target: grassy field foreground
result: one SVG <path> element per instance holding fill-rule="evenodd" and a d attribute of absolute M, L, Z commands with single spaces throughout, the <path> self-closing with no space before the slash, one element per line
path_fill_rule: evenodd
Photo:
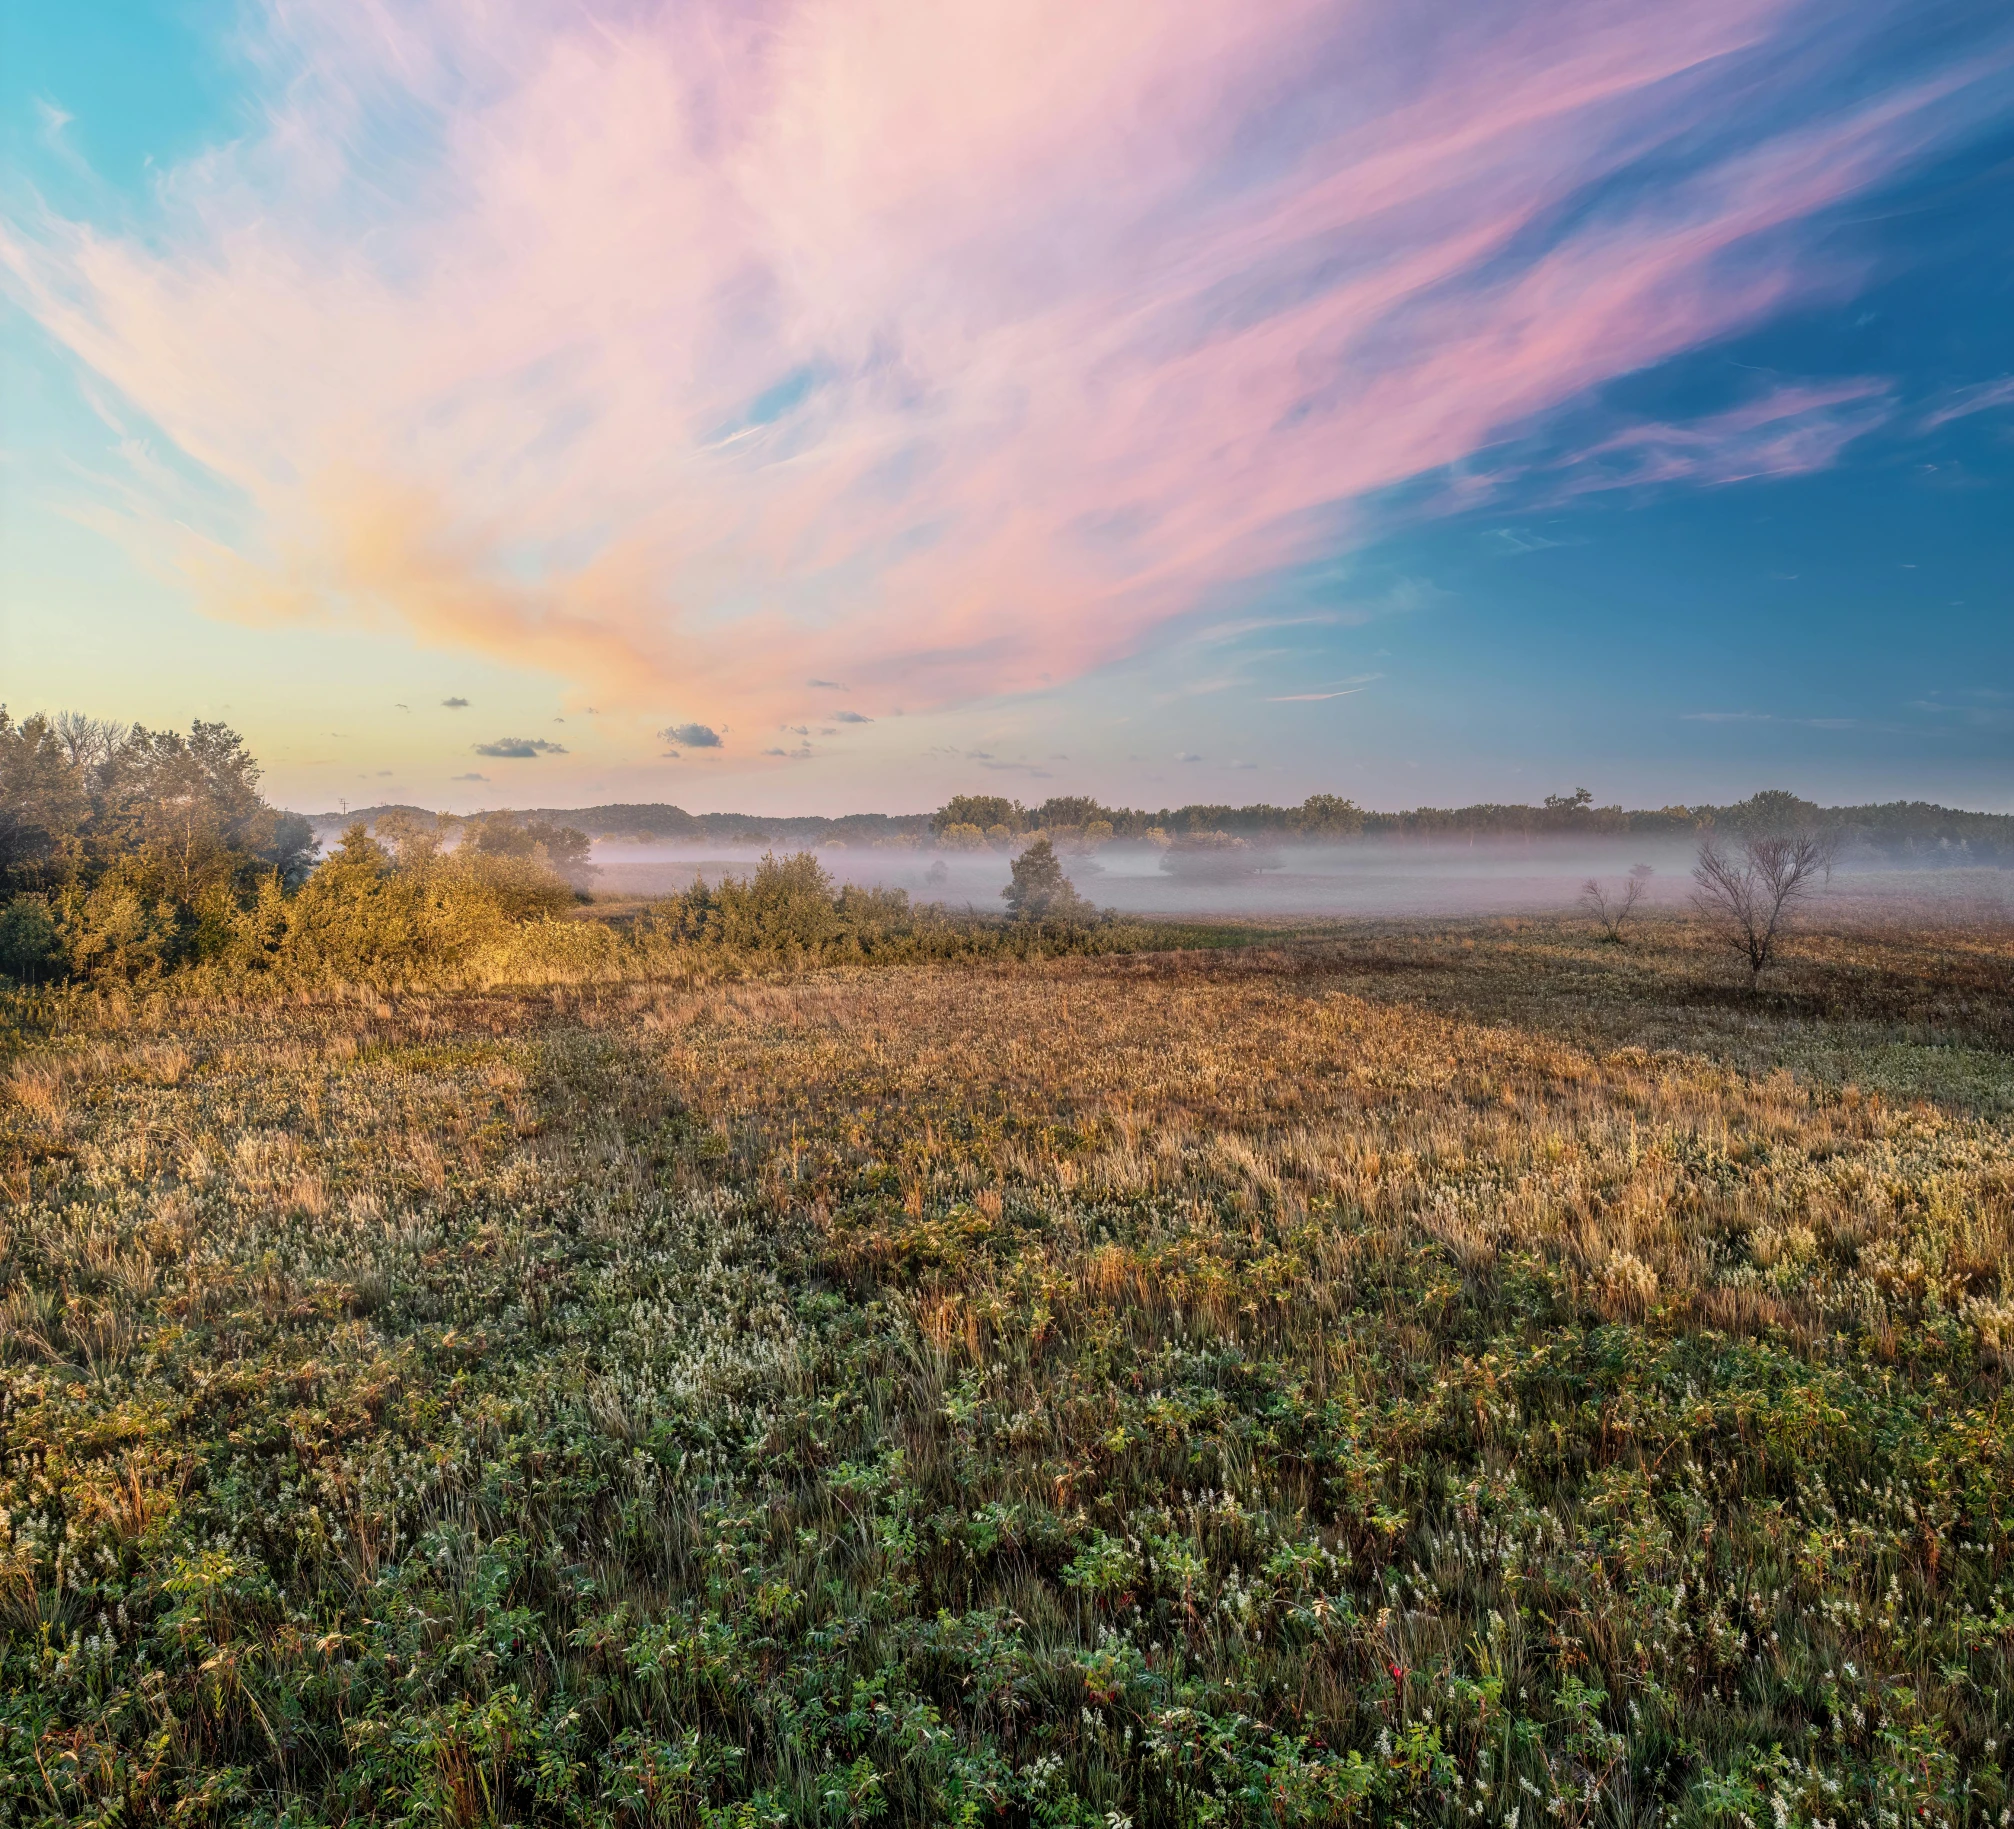
<path fill-rule="evenodd" d="M 2014 1708 L 2014 949 L 2004 931 L 1817 937 L 1757 1001 L 1675 921 L 1618 950 L 1546 924 L 1353 931 L 1214 953 L 895 967 L 724 985 L 198 1006 L 86 998 L 30 1004 L 0 1100 L 0 1625 L 5 1631 L 0 1817 L 17 1823 L 1260 1824 L 2007 1825 Z"/>

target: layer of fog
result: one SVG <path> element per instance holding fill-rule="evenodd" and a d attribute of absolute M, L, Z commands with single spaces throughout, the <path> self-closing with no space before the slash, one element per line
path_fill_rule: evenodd
<path fill-rule="evenodd" d="M 1110 843 L 1093 855 L 1064 855 L 1065 870 L 1080 891 L 1096 904 L 1125 914 L 1188 919 L 1316 920 L 1321 918 L 1543 914 L 1574 908 L 1591 875 L 1616 888 L 1633 865 L 1650 865 L 1645 908 L 1681 906 L 1690 901 L 1696 846 L 1686 842 L 1630 840 L 1355 840 L 1333 844 L 1263 846 L 1278 867 L 1210 879 L 1169 872 L 1158 846 Z M 999 913 L 1013 854 L 993 851 L 966 853 L 836 846 L 814 847 L 835 881 L 903 889 L 914 899 Z M 1819 898 L 1857 904 L 1892 899 L 1943 906 L 1952 915 L 2003 919 L 2014 913 L 2014 871 L 1903 867 L 1870 853 L 1841 857 Z M 649 897 L 687 888 L 697 879 L 749 874 L 763 848 L 659 844 L 602 839 L 594 845 L 598 896 Z"/>

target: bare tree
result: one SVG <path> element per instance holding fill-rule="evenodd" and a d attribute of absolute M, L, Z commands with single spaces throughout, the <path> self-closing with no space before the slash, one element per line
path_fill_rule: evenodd
<path fill-rule="evenodd" d="M 127 740 L 129 729 L 113 720 L 99 720 L 74 711 L 63 711 L 55 717 L 53 729 L 73 768 L 86 774 L 110 760 Z"/>
<path fill-rule="evenodd" d="M 1751 970 L 1751 990 L 1758 986 L 1761 973 L 1773 962 L 1779 943 L 1797 906 L 1808 897 L 1819 877 L 1830 871 L 1830 848 L 1817 836 L 1806 833 L 1752 838 L 1744 843 L 1738 858 L 1728 855 L 1709 834 L 1703 841 L 1693 875 L 1697 887 L 1693 902 Z"/>
<path fill-rule="evenodd" d="M 1613 944 L 1623 944 L 1625 925 L 1644 894 L 1655 870 L 1647 864 L 1639 863 L 1630 870 L 1615 898 L 1611 899 L 1600 879 L 1590 877 L 1582 886 L 1581 904 L 1601 927 L 1604 941 Z"/>

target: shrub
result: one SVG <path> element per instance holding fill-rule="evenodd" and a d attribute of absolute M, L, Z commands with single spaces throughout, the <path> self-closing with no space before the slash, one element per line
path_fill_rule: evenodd
<path fill-rule="evenodd" d="M 241 924 L 238 964 L 264 964 L 290 980 L 355 982 L 456 976 L 463 968 L 474 969 L 480 956 L 507 947 L 513 927 L 555 919 L 574 903 L 571 887 L 531 856 L 464 851 L 405 870 L 358 824 L 283 911 L 283 924 L 275 937 L 258 907 Z"/>
<path fill-rule="evenodd" d="M 137 983 L 151 979 L 186 959 L 193 916 L 160 889 L 143 856 L 120 859 L 93 884 L 71 883 L 59 895 L 61 937 L 70 966 L 79 976 Z"/>
<path fill-rule="evenodd" d="M 1280 867 L 1280 857 L 1276 850 L 1221 831 L 1190 834 L 1173 840 L 1163 852 L 1159 868 L 1166 873 L 1202 881 L 1226 881 Z"/>

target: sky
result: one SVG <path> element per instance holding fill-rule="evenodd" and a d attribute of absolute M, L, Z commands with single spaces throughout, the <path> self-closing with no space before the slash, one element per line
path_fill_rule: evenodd
<path fill-rule="evenodd" d="M 1600 0 L 940 0 L 79 0 L 0 0 L 0 702 L 169 725 L 222 717 L 247 735 L 282 805 L 568 806 L 620 800 L 777 813 L 928 809 L 955 792 L 1081 793 L 1147 806 L 1344 793 L 1381 808 L 1591 791 L 1635 806 L 1724 801 L 1775 785 L 1829 802 L 1905 798 L 2014 810 L 2014 16 L 1985 0 L 1700 0 L 1683 7 Z"/>

